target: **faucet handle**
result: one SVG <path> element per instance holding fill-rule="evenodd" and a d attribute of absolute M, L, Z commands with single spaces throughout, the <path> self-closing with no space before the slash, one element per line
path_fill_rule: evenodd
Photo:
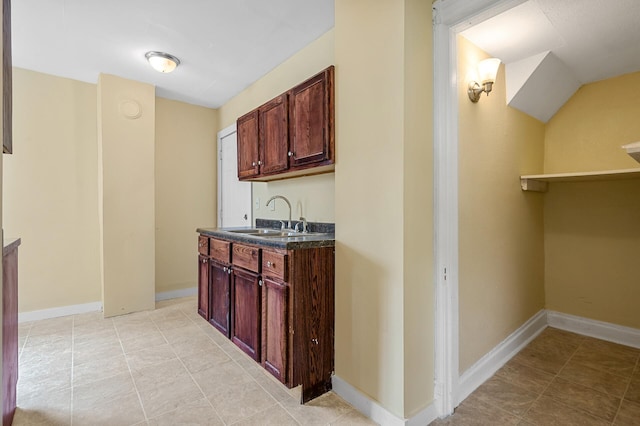
<path fill-rule="evenodd" d="M 281 228 L 279 229 L 284 230 L 286 226 L 284 221 L 280 220 L 279 222 L 281 223 Z"/>
<path fill-rule="evenodd" d="M 305 233 L 309 231 L 308 230 L 306 218 L 301 216 L 299 219 L 302 222 L 297 222 L 296 225 L 295 230 L 298 231 L 298 225 L 302 224 L 302 227 L 301 232 Z"/>

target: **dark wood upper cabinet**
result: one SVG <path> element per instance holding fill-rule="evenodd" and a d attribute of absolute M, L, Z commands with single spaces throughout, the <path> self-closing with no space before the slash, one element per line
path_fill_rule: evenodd
<path fill-rule="evenodd" d="M 2 96 L 3 108 L 2 115 L 3 153 L 11 154 L 13 150 L 12 141 L 12 62 L 11 39 L 11 0 L 2 0 L 2 65 L 3 69 L 2 84 Z"/>
<path fill-rule="evenodd" d="M 334 115 L 333 92 L 333 66 L 320 73 L 290 91 L 290 163 L 292 167 L 305 165 L 313 163 L 324 163 L 332 160 L 334 144 L 333 119 Z"/>
<path fill-rule="evenodd" d="M 242 180 L 259 175 L 259 157 L 258 153 L 259 123 L 259 119 L 258 110 L 254 110 L 237 119 L 237 152 L 238 174 L 239 179 Z"/>
<path fill-rule="evenodd" d="M 262 174 L 273 173 L 287 170 L 288 166 L 288 104 L 286 95 L 281 95 L 261 107 L 259 111 L 259 125 L 260 165 L 260 171 Z"/>
<path fill-rule="evenodd" d="M 292 89 L 239 118 L 237 122 L 238 166 L 238 176 L 240 180 L 267 181 L 334 171 L 334 67 L 331 66 Z"/>

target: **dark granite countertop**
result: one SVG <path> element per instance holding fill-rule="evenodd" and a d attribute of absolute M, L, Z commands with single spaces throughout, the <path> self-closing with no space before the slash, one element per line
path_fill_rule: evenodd
<path fill-rule="evenodd" d="M 334 224 L 318 223 L 309 222 L 308 227 L 311 234 L 299 233 L 299 235 L 284 237 L 272 238 L 235 232 L 230 232 L 234 230 L 253 229 L 249 227 L 225 228 L 198 228 L 197 232 L 207 236 L 220 238 L 231 241 L 256 245 L 264 247 L 268 247 L 291 250 L 319 247 L 331 247 L 335 246 L 335 229 Z M 280 229 L 280 222 L 258 219 L 257 218 L 256 223 L 258 228 Z M 295 226 L 295 220 L 291 226 Z"/>

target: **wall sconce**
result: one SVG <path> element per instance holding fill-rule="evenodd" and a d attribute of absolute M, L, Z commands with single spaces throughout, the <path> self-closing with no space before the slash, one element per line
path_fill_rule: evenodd
<path fill-rule="evenodd" d="M 180 64 L 180 60 L 174 56 L 163 52 L 154 51 L 150 51 L 145 54 L 146 58 L 152 67 L 157 71 L 163 73 L 170 73 Z"/>
<path fill-rule="evenodd" d="M 498 69 L 501 63 L 500 59 L 494 58 L 489 58 L 478 62 L 478 72 L 480 83 L 473 81 L 470 82 L 468 88 L 468 95 L 471 101 L 475 103 L 479 101 L 482 92 L 489 94 L 495 81 Z"/>

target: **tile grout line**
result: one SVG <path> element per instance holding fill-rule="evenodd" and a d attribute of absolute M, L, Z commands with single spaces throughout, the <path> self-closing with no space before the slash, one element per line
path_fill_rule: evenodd
<path fill-rule="evenodd" d="M 174 354 L 181 364 L 193 382 L 199 390 L 204 398 L 212 409 L 220 421 L 226 426 L 227 424 L 220 416 L 218 412 L 213 405 L 191 373 L 175 350 L 172 344 L 168 340 L 164 334 L 162 330 L 160 330 L 153 318 L 151 319 L 154 324 L 171 349 Z M 193 320 L 186 315 L 185 316 L 193 323 Z M 180 308 L 179 310 L 184 314 Z M 214 341 L 213 343 L 217 345 Z"/>
<path fill-rule="evenodd" d="M 131 378 L 138 400 L 142 409 L 145 424 L 149 420 L 137 385 L 132 373 L 130 365 L 120 336 L 116 323 L 112 321 L 114 329 L 124 356 L 125 357 L 125 361 L 127 365 L 127 369 Z"/>
<path fill-rule="evenodd" d="M 538 396 L 529 407 L 522 415 L 522 421 L 526 421 L 525 416 L 529 413 L 531 409 L 542 397 L 554 381 L 558 378 L 560 374 L 573 357 L 583 343 L 585 339 L 583 337 L 580 342 L 562 366 L 549 382 L 539 394 Z M 564 404 L 560 401 L 556 401 L 556 398 L 551 398 L 556 402 L 568 407 L 568 405 Z M 541 370 L 536 368 L 538 370 L 543 371 L 545 370 Z"/>
<path fill-rule="evenodd" d="M 302 424 L 296 419 L 294 415 L 287 410 L 287 408 L 282 405 L 281 401 L 279 401 L 263 386 L 258 382 L 254 376 L 250 373 L 228 352 L 214 340 L 209 336 L 207 336 L 211 341 L 219 347 L 222 351 L 246 373 L 250 376 L 253 381 L 265 392 L 275 401 L 275 405 L 279 405 L 298 425 Z M 248 357 L 244 352 L 240 351 L 240 354 L 243 356 Z M 199 326 L 192 318 L 189 318 L 193 323 Z M 238 352 L 239 350 L 234 345 L 233 350 Z M 268 408 L 260 412 L 265 412 Z M 259 362 L 255 364 L 260 365 Z M 239 420 L 237 423 L 243 420 Z"/>
<path fill-rule="evenodd" d="M 208 330 L 201 326 L 202 320 L 194 315 L 191 315 L 191 310 L 187 311 L 187 305 L 176 306 L 176 311 L 181 313 L 180 317 L 185 317 L 190 320 L 184 323 L 189 327 L 195 325 L 198 331 L 194 335 L 194 341 L 205 343 L 213 343 L 211 348 L 215 347 L 220 349 L 221 353 L 229 357 L 229 361 L 233 361 L 234 368 L 239 367 L 238 373 L 243 374 L 247 374 L 250 379 L 247 383 L 252 383 L 251 387 L 256 385 L 255 390 L 260 389 L 265 395 L 265 407 L 260 411 L 240 419 L 224 421 L 219 414 L 196 380 L 197 372 L 192 374 L 186 366 L 187 358 L 193 350 L 186 352 L 192 346 L 189 339 L 182 343 L 170 344 L 167 338 L 171 335 L 173 323 L 171 322 L 174 317 L 172 312 L 167 312 L 168 315 L 164 315 L 161 311 L 159 316 L 147 315 L 140 318 L 144 320 L 150 319 L 153 326 L 148 328 L 152 333 L 154 329 L 158 331 L 164 342 L 170 346 L 171 352 L 180 362 L 187 375 L 197 387 L 208 403 L 202 405 L 203 408 L 208 407 L 212 408 L 221 424 L 227 425 L 241 423 L 247 421 L 256 420 L 260 421 L 263 417 L 267 417 L 271 414 L 275 416 L 279 407 L 282 411 L 280 416 L 286 416 L 293 425 L 298 425 L 305 424 L 304 420 L 300 420 L 292 413 L 297 411 L 290 412 L 285 405 L 286 403 L 296 399 L 292 392 L 288 392 L 282 385 L 269 376 L 267 372 L 259 370 L 260 364 L 250 360 L 247 355 L 234 345 L 232 346 L 220 345 L 226 343 L 233 345 L 225 339 L 218 342 L 215 335 L 208 332 Z M 68 424 L 71 426 L 84 422 L 81 418 L 74 420 L 74 410 L 80 408 L 79 414 L 84 417 L 83 404 L 79 403 L 76 408 L 74 398 L 76 396 L 83 397 L 81 390 L 85 385 L 91 382 L 74 384 L 76 362 L 80 362 L 84 364 L 83 359 L 85 336 L 88 341 L 90 337 L 94 337 L 93 327 L 86 328 L 83 326 L 94 326 L 88 320 L 95 321 L 95 326 L 100 325 L 110 325 L 117 340 L 117 345 L 113 349 L 119 348 L 125 357 L 126 365 L 127 368 L 121 373 L 129 372 L 128 380 L 132 381 L 137 398 L 139 404 L 143 414 L 143 419 L 134 425 L 139 426 L 147 425 L 155 419 L 162 419 L 165 415 L 174 412 L 176 413 L 166 417 L 188 415 L 191 410 L 186 407 L 180 406 L 175 409 L 151 418 L 152 414 L 147 412 L 143 403 L 141 393 L 132 375 L 135 365 L 134 358 L 129 358 L 124 350 L 124 341 L 121 335 L 125 333 L 126 321 L 116 327 L 117 320 L 107 319 L 108 324 L 100 324 L 100 321 L 104 321 L 104 318 L 89 318 L 86 322 L 82 315 L 73 315 L 70 319 L 71 332 L 70 341 L 70 353 L 66 359 L 71 361 L 71 367 L 67 377 L 71 380 L 68 392 L 67 408 L 64 410 L 68 412 L 69 422 L 64 421 L 60 424 Z M 327 425 L 344 418 L 350 411 L 348 410 L 336 416 L 337 412 L 332 411 L 331 421 L 328 416 L 326 421 L 322 422 Z M 25 348 L 29 340 L 34 338 L 35 328 L 27 327 L 25 330 L 25 338 L 22 348 Z M 206 357 L 208 351 L 205 347 L 203 351 L 193 347 L 196 351 L 193 355 Z M 117 393 L 118 397 L 132 398 L 133 394 L 125 390 L 124 394 L 121 392 Z M 40 407 L 42 402 L 46 402 L 48 392 L 43 392 L 40 398 L 41 402 L 37 405 Z M 94 407 L 106 407 L 102 400 L 92 402 Z M 195 396 L 187 400 L 187 403 L 194 402 L 194 398 L 199 398 Z M 182 357 L 178 355 L 184 347 L 184 354 Z M 90 412 L 86 412 L 88 418 L 94 417 Z M 313 413 L 315 409 L 310 407 L 309 412 Z M 78 385 L 84 386 L 80 389 L 75 389 Z M 64 329 L 69 330 L 69 325 L 65 325 Z M 270 386 L 271 383 L 267 380 L 272 380 L 274 387 Z M 78 370 L 80 378 L 83 370 Z M 283 390 L 280 393 L 280 389 L 277 385 L 281 386 Z M 114 399 L 116 394 L 112 392 L 108 395 L 114 395 Z M 304 410 L 297 415 L 305 414 Z M 48 408 L 44 407 L 45 412 L 48 412 Z M 216 417 L 209 415 L 212 420 Z M 296 408 L 292 404 L 289 408 Z M 60 402 L 65 403 L 66 398 Z M 96 381 L 102 380 L 107 377 L 104 377 Z M 107 417 L 112 417 L 107 412 Z M 114 404 L 114 410 L 118 409 Z M 353 406 L 349 406 L 350 409 L 353 410 Z M 167 355 L 172 356 L 168 351 Z M 133 367 L 130 362 L 134 362 Z M 135 399 L 131 400 L 133 404 Z M 162 341 L 158 339 L 157 342 Z"/>
<path fill-rule="evenodd" d="M 640 354 L 638 354 L 637 357 L 636 362 L 633 369 L 631 373 L 631 377 L 621 398 L 620 397 L 620 402 L 616 411 L 616 413 L 612 422 L 614 425 L 620 413 L 622 406 L 623 403 L 628 392 L 634 377 L 636 371 L 640 365 Z"/>
<path fill-rule="evenodd" d="M 560 374 L 565 368 L 578 351 L 578 350 L 587 339 L 587 336 L 582 336 L 580 343 L 573 352 L 569 358 L 555 375 L 551 382 L 547 385 L 536 401 L 534 403 L 538 401 L 543 395 L 549 387 L 554 380 L 558 378 L 566 381 L 572 384 L 582 386 L 590 390 L 609 396 L 616 398 L 617 397 L 606 392 L 602 392 L 598 390 L 582 384 L 573 382 L 573 381 L 562 378 Z M 574 407 L 567 404 L 554 398 L 551 399 L 555 402 L 561 405 L 578 411 L 600 420 L 614 424 L 615 419 L 619 411 L 620 406 L 619 406 L 613 421 L 609 422 L 609 421 L 599 416 L 586 411 L 578 407 Z M 621 401 L 621 405 L 624 396 L 620 399 Z M 527 413 L 531 408 L 531 406 L 527 411 Z"/>

